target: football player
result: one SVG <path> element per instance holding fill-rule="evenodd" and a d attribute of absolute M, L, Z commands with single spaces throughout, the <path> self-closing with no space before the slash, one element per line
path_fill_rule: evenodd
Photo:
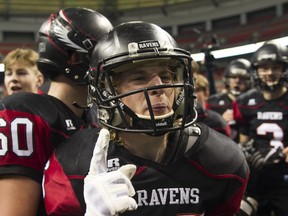
<path fill-rule="evenodd" d="M 250 81 L 250 69 L 251 63 L 247 59 L 240 58 L 233 60 L 229 63 L 225 69 L 224 74 L 225 91 L 212 95 L 208 98 L 207 105 L 207 109 L 216 111 L 221 114 L 225 121 L 230 125 L 231 129 L 231 138 L 237 142 L 239 141 L 239 137 L 238 128 L 234 119 L 233 110 L 233 101 L 242 93 L 246 91 L 251 88 Z"/>
<path fill-rule="evenodd" d="M 251 61 L 252 67 L 252 75 L 253 85 L 258 89 L 253 89 L 239 96 L 234 105 L 234 110 L 235 118 L 239 124 L 240 138 L 240 142 L 245 150 L 246 156 L 251 169 L 251 175 L 247 190 L 248 194 L 254 198 L 259 202 L 258 215 L 261 216 L 271 215 L 273 211 L 275 216 L 288 215 L 288 165 L 285 161 L 285 152 L 287 155 L 288 145 L 288 103 L 287 80 L 288 51 L 286 47 L 269 40 L 253 54 Z"/>
<path fill-rule="evenodd" d="M 84 8 L 67 8 L 61 10 L 56 14 L 52 14 L 42 25 L 39 30 L 39 40 L 38 44 L 40 57 L 38 61 L 38 66 L 40 71 L 49 75 L 51 79 L 51 86 L 47 95 L 42 95 L 30 93 L 20 93 L 7 96 L 0 104 L 0 132 L 1 136 L 0 159 L 0 202 L 1 214 L 14 216 L 23 215 L 31 216 L 36 214 L 41 193 L 41 185 L 44 167 L 48 159 L 56 145 L 69 137 L 77 131 L 87 126 L 82 117 L 84 110 L 80 105 L 87 104 L 87 100 L 88 86 L 85 78 L 89 63 L 89 55 L 100 37 L 105 33 L 112 29 L 112 26 L 106 17 L 96 11 Z M 76 102 L 78 106 L 72 105 Z"/>
<path fill-rule="evenodd" d="M 44 83 L 44 78 L 43 74 L 39 71 L 37 66 L 37 62 L 39 58 L 39 54 L 32 49 L 24 48 L 26 49 L 17 48 L 8 53 L 3 60 L 4 65 L 5 69 L 4 74 L 4 83 L 5 87 L 6 95 L 10 95 L 15 93 L 22 92 L 42 93 L 39 87 Z"/>
<path fill-rule="evenodd" d="M 198 118 L 197 120 L 204 123 L 215 130 L 219 132 L 224 134 L 229 137 L 231 136 L 231 130 L 230 126 L 223 118 L 219 113 L 213 110 L 210 110 L 205 108 L 206 106 L 207 100 L 209 96 L 209 83 L 207 79 L 202 75 L 198 73 L 194 73 L 195 85 L 197 95 L 197 99 L 198 101 L 196 107 L 197 112 L 198 114 Z"/>
<path fill-rule="evenodd" d="M 53 199 L 48 203 L 57 207 L 58 212 L 68 215 L 105 216 L 118 215 L 174 215 L 232 215 L 238 211 L 243 194 L 245 190 L 249 172 L 248 166 L 242 153 L 233 140 L 222 134 L 218 133 L 201 123 L 195 123 L 197 116 L 195 108 L 196 98 L 191 65 L 192 60 L 189 52 L 179 48 L 176 42 L 166 31 L 154 24 L 138 21 L 120 24 L 98 42 L 92 54 L 90 74 L 91 84 L 91 92 L 98 106 L 99 120 L 105 129 L 101 130 L 98 138 L 99 129 L 88 129 L 79 131 L 58 146 L 45 174 L 45 196 Z M 53 205 L 53 200 L 57 201 L 57 205 Z"/>

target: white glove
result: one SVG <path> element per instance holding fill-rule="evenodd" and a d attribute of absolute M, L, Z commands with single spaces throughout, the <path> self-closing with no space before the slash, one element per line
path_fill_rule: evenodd
<path fill-rule="evenodd" d="M 136 171 L 136 166 L 131 164 L 125 165 L 118 169 L 117 171 L 107 172 L 107 154 L 109 143 L 110 137 L 108 129 L 101 129 L 100 133 L 93 152 L 93 156 L 90 163 L 90 167 L 88 175 L 84 178 L 84 197 L 86 205 L 86 211 L 85 216 L 113 216 L 123 212 L 127 210 L 133 210 L 137 208 L 137 203 L 132 197 L 135 193 L 135 191 L 130 180 L 134 175 Z"/>

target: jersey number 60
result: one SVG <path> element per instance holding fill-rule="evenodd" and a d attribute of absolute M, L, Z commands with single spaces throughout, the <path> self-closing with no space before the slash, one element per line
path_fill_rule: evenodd
<path fill-rule="evenodd" d="M 33 123 L 27 118 L 17 118 L 12 121 L 11 122 L 10 131 L 11 129 L 11 136 L 12 150 L 16 155 L 21 156 L 29 156 L 32 154 L 33 150 L 33 136 L 32 138 L 33 130 Z M 0 149 L 0 156 L 4 156 L 8 150 L 8 140 L 7 136 L 3 133 L 0 133 L 0 142 L 1 140 Z M 20 125 L 24 126 L 26 135 L 25 133 L 26 140 L 24 141 L 25 145 L 25 149 L 20 149 L 20 146 L 18 133 L 19 127 Z M 0 118 L 0 127 L 5 127 L 7 126 L 7 122 L 2 118 Z"/>

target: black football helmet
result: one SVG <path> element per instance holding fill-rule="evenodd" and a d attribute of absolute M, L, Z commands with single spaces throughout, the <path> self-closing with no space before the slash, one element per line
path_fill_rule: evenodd
<path fill-rule="evenodd" d="M 38 50 L 40 57 L 38 63 L 38 67 L 40 71 L 47 75 L 52 79 L 60 74 L 63 74 L 75 83 L 81 85 L 86 85 L 89 83 L 84 79 L 89 69 L 89 55 L 92 51 L 98 40 L 102 36 L 113 28 L 109 20 L 101 14 L 93 10 L 85 8 L 67 8 L 59 11 L 58 14 L 51 14 L 49 18 L 43 23 L 39 30 L 38 45 Z"/>
<path fill-rule="evenodd" d="M 263 45 L 253 54 L 251 59 L 252 69 L 252 77 L 253 85 L 263 90 L 272 91 L 274 91 L 280 87 L 284 85 L 284 83 L 287 83 L 288 73 L 287 75 L 288 57 L 288 50 L 286 46 L 283 46 L 272 41 L 268 41 Z M 268 63 L 280 63 L 283 67 L 283 72 L 278 82 L 273 85 L 268 85 L 260 79 L 259 75 L 257 70 L 259 65 L 264 65 Z"/>
<path fill-rule="evenodd" d="M 92 55 L 90 71 L 91 89 L 91 93 L 98 105 L 99 117 L 100 122 L 109 128 L 119 131 L 145 133 L 152 136 L 162 135 L 170 131 L 173 131 L 190 126 L 195 122 L 197 116 L 195 108 L 196 104 L 196 97 L 192 72 L 191 63 L 192 59 L 189 52 L 179 48 L 175 40 L 165 31 L 157 25 L 144 22 L 137 21 L 120 24 L 97 43 Z M 168 63 L 175 79 L 174 84 L 163 84 L 139 89 L 123 94 L 119 94 L 113 82 L 114 75 L 118 73 L 124 68 L 135 68 L 137 64 L 148 65 L 153 62 L 164 62 Z M 154 116 L 148 92 L 157 89 L 162 89 L 171 88 L 177 92 L 174 100 L 173 109 L 170 113 L 162 116 Z M 149 116 L 144 116 L 136 113 L 123 103 L 122 99 L 130 95 L 144 93 L 149 111 Z"/>
<path fill-rule="evenodd" d="M 235 96 L 239 96 L 242 93 L 239 88 L 238 90 L 237 88 L 233 89 L 230 87 L 229 78 L 234 77 L 243 78 L 241 79 L 246 79 L 246 91 L 249 87 L 250 89 L 250 77 L 251 63 L 247 59 L 241 58 L 237 58 L 239 59 L 232 60 L 227 66 L 224 71 L 224 82 L 226 87 L 231 94 Z"/>

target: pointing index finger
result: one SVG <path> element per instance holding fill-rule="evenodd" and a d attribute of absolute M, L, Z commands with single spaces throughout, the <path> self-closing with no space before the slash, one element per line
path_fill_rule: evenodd
<path fill-rule="evenodd" d="M 107 153 L 109 145 L 110 135 L 108 130 L 106 129 L 101 129 L 96 143 L 94 149 L 92 158 L 90 164 L 89 174 L 94 175 L 96 175 L 102 173 L 107 172 Z"/>

